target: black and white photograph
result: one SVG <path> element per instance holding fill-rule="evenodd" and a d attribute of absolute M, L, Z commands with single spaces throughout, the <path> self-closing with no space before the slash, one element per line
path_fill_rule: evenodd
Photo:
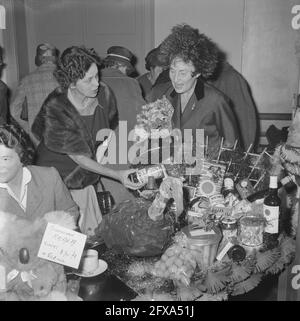
<path fill-rule="evenodd" d="M 200 317 L 203 301 L 300 301 L 300 161 L 300 0 L 0 0 L 0 301 L 104 301 L 99 316 L 114 319 L 142 319 L 151 316 L 163 318 Z"/>

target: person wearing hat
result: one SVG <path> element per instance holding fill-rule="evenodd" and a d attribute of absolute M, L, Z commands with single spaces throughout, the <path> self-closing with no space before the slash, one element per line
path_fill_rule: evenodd
<path fill-rule="evenodd" d="M 158 47 L 153 49 L 149 52 L 145 58 L 145 67 L 148 71 L 148 72 L 138 77 L 137 79 L 139 82 L 142 89 L 143 95 L 143 97 L 147 100 L 148 95 L 151 91 L 152 87 L 155 83 L 160 74 L 164 71 L 162 70 L 168 69 L 167 64 L 160 53 L 159 49 Z"/>
<path fill-rule="evenodd" d="M 32 134 L 31 129 L 32 124 L 44 101 L 53 90 L 59 86 L 58 83 L 53 74 L 56 67 L 56 63 L 58 56 L 58 51 L 52 44 L 44 43 L 37 46 L 35 60 L 36 69 L 23 78 L 20 83 L 12 100 L 12 103 L 10 108 L 11 114 L 15 119 L 30 136 L 36 146 L 38 143 L 36 137 Z"/>
<path fill-rule="evenodd" d="M 160 45 L 160 52 L 168 58 L 169 65 L 170 87 L 164 94 L 169 100 L 174 108 L 174 113 L 172 119 L 174 128 L 179 128 L 182 132 L 184 138 L 184 129 L 191 129 L 195 140 L 196 129 L 204 129 L 204 134 L 208 139 L 208 155 L 213 159 L 217 156 L 222 139 L 224 140 L 223 145 L 230 148 L 234 146 L 236 140 L 240 141 L 236 118 L 224 94 L 211 85 L 206 82 L 214 73 L 217 66 L 219 50 L 215 44 L 206 36 L 190 26 L 186 24 L 174 26 L 171 32 Z"/>
<path fill-rule="evenodd" d="M 107 55 L 103 61 L 104 69 L 101 70 L 101 80 L 109 86 L 113 92 L 116 99 L 118 114 L 119 125 L 121 120 L 122 121 L 126 121 L 127 129 L 127 134 L 133 129 L 136 124 L 136 116 L 140 111 L 142 106 L 146 104 L 145 100 L 143 98 L 140 86 L 137 80 L 128 76 L 133 73 L 135 69 L 132 64 L 133 54 L 127 48 L 120 46 L 112 46 L 107 51 Z M 111 192 L 116 203 L 120 202 L 127 199 L 133 198 L 132 194 L 118 182 L 104 177 L 102 180 L 104 187 Z M 106 165 L 116 170 L 125 169 L 129 168 L 128 164 L 119 164 L 118 162 L 119 158 L 117 154 L 117 164 L 113 165 Z M 115 128 L 116 137 L 119 137 L 119 126 Z M 119 149 L 119 145 L 117 140 L 117 152 Z M 127 148 L 130 148 L 129 143 L 128 144 Z"/>
<path fill-rule="evenodd" d="M 6 84 L 1 80 L 0 81 L 0 125 L 6 124 L 8 121 L 8 88 Z M 0 48 L 0 76 L 5 65 L 3 61 L 3 50 L 1 46 Z"/>
<path fill-rule="evenodd" d="M 214 58 L 216 61 L 216 65 L 214 71 L 207 77 L 202 77 L 205 82 L 209 85 L 211 85 L 224 94 L 232 111 L 233 111 L 237 120 L 236 124 L 239 135 L 239 145 L 243 150 L 247 150 L 250 146 L 255 150 L 258 140 L 258 124 L 257 109 L 251 93 L 250 87 L 246 80 L 233 66 L 229 64 L 226 58 L 226 54 L 214 44 L 210 41 L 203 42 L 203 48 L 211 46 L 215 50 Z M 160 98 L 168 92 L 172 87 L 172 83 L 169 74 L 169 70 L 167 69 L 160 74 L 147 98 L 150 103 Z M 208 67 L 210 62 L 208 59 L 206 63 Z"/>

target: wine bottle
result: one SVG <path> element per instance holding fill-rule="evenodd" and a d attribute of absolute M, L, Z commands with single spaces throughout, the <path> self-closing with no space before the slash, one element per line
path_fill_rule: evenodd
<path fill-rule="evenodd" d="M 264 199 L 263 206 L 263 214 L 266 221 L 266 225 L 264 231 L 264 241 L 266 245 L 270 248 L 277 246 L 277 242 L 279 230 L 279 218 L 281 201 L 278 195 L 278 187 L 277 176 L 270 176 L 269 190 L 268 193 Z"/>

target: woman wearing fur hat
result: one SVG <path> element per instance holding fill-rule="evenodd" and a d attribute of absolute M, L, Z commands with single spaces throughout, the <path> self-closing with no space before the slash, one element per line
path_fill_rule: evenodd
<path fill-rule="evenodd" d="M 79 206 L 82 216 L 79 225 L 82 231 L 88 234 L 93 234 L 102 217 L 96 201 L 96 196 L 93 186 L 98 182 L 100 175 L 107 176 L 119 181 L 129 188 L 136 189 L 140 187 L 129 179 L 129 175 L 133 170 L 122 170 L 116 171 L 102 165 L 96 161 L 96 137 L 99 129 L 109 128 L 107 110 L 99 102 L 97 98 L 99 87 L 98 67 L 101 60 L 94 50 L 81 47 L 73 46 L 65 50 L 58 61 L 57 68 L 54 74 L 61 86 L 51 93 L 45 101 L 32 126 L 32 131 L 41 142 L 37 149 L 37 164 L 41 166 L 55 166 L 71 192 L 74 199 Z"/>
<path fill-rule="evenodd" d="M 174 108 L 173 121 L 176 128 L 185 129 L 204 129 L 205 136 L 208 136 L 209 153 L 214 157 L 222 138 L 224 138 L 224 142 L 228 147 L 233 146 L 238 136 L 236 120 L 232 110 L 229 106 L 224 95 L 212 86 L 206 84 L 204 80 L 209 78 L 214 72 L 217 65 L 219 52 L 217 46 L 209 39 L 204 34 L 200 34 L 198 30 L 191 27 L 188 25 L 184 24 L 173 27 L 171 34 L 164 40 L 160 46 L 161 53 L 167 56 L 169 61 L 170 69 L 169 73 L 172 84 L 171 88 L 166 92 L 166 96 L 171 102 Z"/>

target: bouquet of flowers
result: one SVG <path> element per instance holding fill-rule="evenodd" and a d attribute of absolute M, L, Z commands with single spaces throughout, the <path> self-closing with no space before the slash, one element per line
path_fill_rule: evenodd
<path fill-rule="evenodd" d="M 167 98 L 164 95 L 163 98 L 156 101 L 152 103 L 149 103 L 143 106 L 141 113 L 137 115 L 137 124 L 135 127 L 135 134 L 143 140 L 149 138 L 149 137 L 154 138 L 165 137 L 169 136 L 172 130 L 172 125 L 171 121 L 174 110 L 173 107 Z"/>

